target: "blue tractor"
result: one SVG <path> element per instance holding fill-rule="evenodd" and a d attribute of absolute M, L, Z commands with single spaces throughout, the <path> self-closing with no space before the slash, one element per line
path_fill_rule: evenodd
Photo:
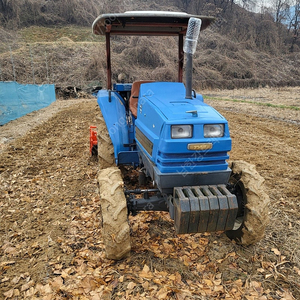
<path fill-rule="evenodd" d="M 263 179 L 256 171 L 254 166 L 242 161 L 235 161 L 228 164 L 231 141 L 227 120 L 212 107 L 204 103 L 202 95 L 196 93 L 192 88 L 192 60 L 200 30 L 204 30 L 215 20 L 211 17 L 197 16 L 179 12 L 149 12 L 134 11 L 130 12 L 100 15 L 93 23 L 93 33 L 106 36 L 107 74 L 107 89 L 98 91 L 97 100 L 102 114 L 99 118 L 97 144 L 98 159 L 100 168 L 98 178 L 99 185 L 103 228 L 102 232 L 107 258 L 120 259 L 130 252 L 130 231 L 128 223 L 128 214 L 146 210 L 157 211 L 168 211 L 174 222 L 176 234 L 223 231 L 231 238 L 244 245 L 253 244 L 263 237 L 268 217 L 267 210 L 269 199 L 263 189 Z M 158 82 L 145 79 L 131 83 L 112 83 L 111 60 L 111 50 L 110 43 L 112 35 L 170 36 L 178 36 L 178 82 Z M 137 172 L 141 188 L 129 188 L 130 183 L 125 185 L 120 168 L 128 171 L 129 166 Z M 183 84 L 183 64 L 186 60 L 186 80 Z"/>

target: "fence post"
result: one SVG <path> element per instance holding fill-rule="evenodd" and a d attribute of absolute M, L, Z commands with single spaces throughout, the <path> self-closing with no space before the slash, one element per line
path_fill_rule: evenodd
<path fill-rule="evenodd" d="M 33 84 L 35 84 L 35 78 L 34 71 L 33 58 L 31 44 L 29 45 L 30 49 L 31 63 L 32 70 L 33 82 Z"/>
<path fill-rule="evenodd" d="M 1 65 L 0 63 L 0 73 L 1 81 L 3 81 L 3 75 Z"/>
<path fill-rule="evenodd" d="M 13 58 L 11 46 L 9 46 L 11 59 L 13 73 L 14 81 L 16 81 L 16 76 L 15 72 L 14 59 Z"/>
<path fill-rule="evenodd" d="M 49 85 L 49 73 L 48 64 L 47 57 L 47 53 L 45 50 L 45 55 L 46 69 L 47 82 Z"/>

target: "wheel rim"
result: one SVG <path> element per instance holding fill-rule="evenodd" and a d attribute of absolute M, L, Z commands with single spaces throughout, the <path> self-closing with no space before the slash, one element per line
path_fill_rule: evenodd
<path fill-rule="evenodd" d="M 232 230 L 237 231 L 235 230 L 239 230 L 242 226 L 244 222 L 246 210 L 246 195 L 244 187 L 239 177 L 238 179 L 237 176 L 232 176 L 229 181 L 229 186 L 228 188 L 232 194 L 233 194 L 237 197 L 238 207 L 238 211 L 236 219 Z"/>

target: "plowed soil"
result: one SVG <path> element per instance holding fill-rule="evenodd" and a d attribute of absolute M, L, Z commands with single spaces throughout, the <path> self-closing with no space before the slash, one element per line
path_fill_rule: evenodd
<path fill-rule="evenodd" d="M 129 257 L 117 262 L 106 259 L 101 234 L 101 222 L 97 181 L 97 162 L 89 156 L 89 125 L 95 125 L 99 110 L 95 99 L 78 99 L 69 101 L 58 100 L 48 108 L 4 125 L 0 130 L 0 299 L 248 299 L 300 299 L 300 215 L 299 211 L 300 149 L 299 112 L 288 108 L 262 107 L 254 103 L 236 103 L 211 99 L 207 101 L 224 115 L 229 122 L 233 145 L 230 160 L 243 160 L 256 165 L 257 170 L 265 179 L 265 188 L 270 197 L 270 221 L 264 239 L 254 246 L 242 247 L 229 240 L 224 233 L 199 234 L 176 236 L 172 222 L 167 214 L 146 212 L 130 218 L 132 252 Z M 289 90 L 293 103 L 280 103 L 287 105 L 299 105 L 299 95 Z"/>

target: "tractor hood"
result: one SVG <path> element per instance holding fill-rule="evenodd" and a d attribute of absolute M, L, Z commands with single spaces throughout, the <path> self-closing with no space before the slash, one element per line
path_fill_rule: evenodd
<path fill-rule="evenodd" d="M 197 118 L 213 120 L 217 120 L 224 119 L 224 117 L 211 107 L 203 102 L 203 97 L 197 93 L 196 98 L 190 99 L 185 99 L 186 91 L 185 87 L 183 83 L 173 82 L 154 82 L 152 83 L 147 83 L 141 85 L 139 97 L 145 101 L 149 101 L 164 115 L 166 119 L 170 121 L 174 120 L 193 119 Z"/>

